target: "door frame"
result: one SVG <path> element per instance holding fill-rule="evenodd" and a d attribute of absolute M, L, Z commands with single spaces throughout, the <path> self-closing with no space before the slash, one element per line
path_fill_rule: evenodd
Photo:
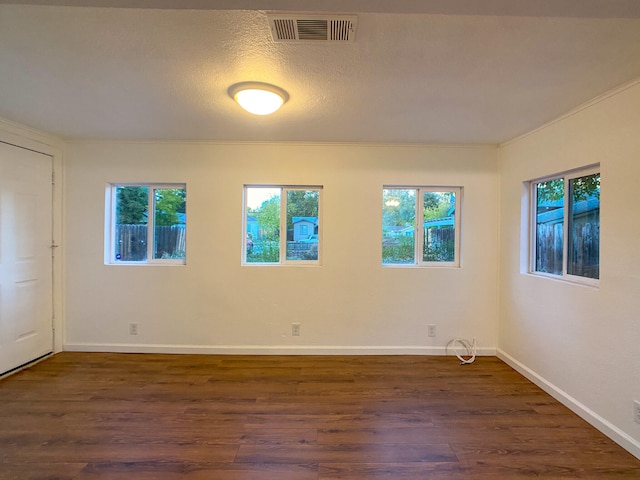
<path fill-rule="evenodd" d="M 64 143 L 61 139 L 16 123 L 0 118 L 0 141 L 15 146 L 51 156 L 52 160 L 52 169 L 54 182 L 52 190 L 52 243 L 59 246 L 55 248 L 52 266 L 53 273 L 52 284 L 53 340 L 52 351 L 56 353 L 62 351 L 65 336 L 63 276 L 64 254 L 63 229 L 63 185 Z"/>

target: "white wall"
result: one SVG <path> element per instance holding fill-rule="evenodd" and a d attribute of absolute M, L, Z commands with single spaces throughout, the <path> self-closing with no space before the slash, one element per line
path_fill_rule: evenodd
<path fill-rule="evenodd" d="M 493 148 L 339 145 L 151 143 L 71 143 L 65 148 L 65 212 L 57 191 L 56 239 L 62 238 L 60 219 L 64 213 L 63 264 L 57 268 L 56 317 L 66 319 L 64 347 L 70 350 L 341 353 L 442 353 L 443 346 L 453 337 L 477 338 L 485 354 L 499 346 L 499 356 L 531 378 L 640 458 L 640 426 L 632 421 L 632 399 L 640 399 L 640 229 L 636 193 L 640 171 L 640 85 L 634 86 L 501 148 L 498 155 Z M 597 290 L 524 274 L 523 182 L 536 177 L 597 162 L 601 162 L 602 182 L 601 282 Z M 188 264 L 183 267 L 104 266 L 104 192 L 107 182 L 154 182 L 186 182 L 188 190 Z M 382 184 L 464 186 L 462 269 L 397 269 L 380 267 L 380 206 Z M 324 259 L 322 267 L 241 267 L 243 183 L 324 184 Z M 39 145 L 54 154 L 58 174 L 62 168 L 62 143 L 4 121 L 0 126 L 0 139 L 32 148 Z M 302 337 L 289 335 L 293 321 L 302 323 Z M 426 336 L 427 323 L 439 325 L 436 339 Z M 128 336 L 129 321 L 139 322 L 139 336 Z"/>
<path fill-rule="evenodd" d="M 500 149 L 501 216 L 501 241 L 499 355 L 545 388 L 636 455 L 640 457 L 640 424 L 634 423 L 632 415 L 632 400 L 640 398 L 640 222 L 638 192 L 640 181 L 640 84 L 636 84 Z M 523 227 L 523 182 L 537 177 L 599 162 L 601 166 L 601 211 L 600 286 L 596 289 L 555 281 L 526 274 L 526 231 Z"/>
<path fill-rule="evenodd" d="M 497 150 L 491 147 L 444 147 L 271 144 L 125 143 L 70 143 L 66 165 L 65 215 L 67 259 L 65 271 L 66 325 L 65 348 L 78 350 L 153 351 L 348 353 L 441 353 L 450 338 L 476 338 L 484 353 L 495 354 L 497 321 L 497 251 L 498 213 Z M 104 266 L 104 193 L 107 182 L 187 182 L 187 266 Z M 381 268 L 381 201 L 383 184 L 463 186 L 462 268 Z M 241 267 L 242 233 L 242 185 L 247 183 L 323 185 L 323 259 L 321 267 Z M 301 337 L 291 337 L 291 322 L 301 322 Z M 437 338 L 427 338 L 428 323 L 437 323 Z M 130 337 L 128 323 L 139 322 L 139 335 Z"/>

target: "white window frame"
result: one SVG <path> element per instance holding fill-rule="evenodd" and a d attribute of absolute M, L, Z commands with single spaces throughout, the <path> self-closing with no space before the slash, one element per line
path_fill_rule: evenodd
<path fill-rule="evenodd" d="M 581 168 L 567 171 L 539 178 L 529 181 L 529 260 L 528 273 L 535 276 L 595 287 L 599 286 L 600 280 L 592 278 L 569 274 L 568 272 L 569 252 L 569 214 L 570 210 L 569 185 L 570 180 L 599 173 L 601 165 L 597 164 Z M 564 185 L 564 204 L 563 231 L 562 272 L 558 274 L 536 271 L 536 264 L 537 201 L 537 184 L 558 179 L 563 179 Z"/>
<path fill-rule="evenodd" d="M 461 246 L 461 228 L 462 206 L 463 187 L 439 186 L 413 186 L 391 185 L 384 185 L 381 191 L 388 190 L 416 190 L 415 200 L 415 204 L 416 219 L 414 227 L 414 263 L 382 263 L 382 267 L 389 268 L 439 267 L 459 268 L 461 264 L 461 254 L 460 250 Z M 455 231 L 454 244 L 454 260 L 451 262 L 445 262 L 423 261 L 424 226 L 424 203 L 423 199 L 426 192 L 453 192 L 455 195 L 455 204 L 454 227 Z"/>
<path fill-rule="evenodd" d="M 319 185 L 287 185 L 265 184 L 247 184 L 243 186 L 243 203 L 242 208 L 243 212 L 242 231 L 242 266 L 320 266 L 322 257 L 322 198 L 323 186 Z M 279 244 L 280 259 L 279 262 L 246 262 L 246 256 L 247 214 L 247 207 L 246 203 L 247 195 L 247 188 L 261 188 L 280 189 L 280 221 Z M 310 191 L 308 190 L 318 191 L 318 260 L 286 260 L 287 235 L 287 220 L 286 216 L 287 194 L 290 191 Z"/>
<path fill-rule="evenodd" d="M 186 183 L 155 183 L 133 182 L 124 182 L 120 183 L 109 183 L 106 188 L 106 193 L 105 202 L 106 206 L 105 225 L 105 264 L 112 265 L 186 265 L 186 246 L 185 248 L 185 259 L 153 259 L 154 240 L 155 204 L 155 190 L 164 189 L 183 189 L 186 191 Z M 115 224 L 117 217 L 116 212 L 117 194 L 116 192 L 118 187 L 144 187 L 148 188 L 148 200 L 147 237 L 146 243 L 147 251 L 147 259 L 140 261 L 123 261 L 115 258 Z M 185 237 L 186 235 L 186 224 L 185 226 Z"/>

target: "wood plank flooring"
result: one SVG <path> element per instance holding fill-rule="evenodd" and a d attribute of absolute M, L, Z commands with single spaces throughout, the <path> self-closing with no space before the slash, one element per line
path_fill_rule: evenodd
<path fill-rule="evenodd" d="M 537 477 L 559 479 L 597 479 L 640 478 L 640 462 L 495 357 L 479 357 L 473 365 L 461 366 L 454 357 L 386 356 L 235 356 L 67 353 L 57 355 L 0 382 L 0 479 L 119 480 L 206 480 L 513 479 Z"/>

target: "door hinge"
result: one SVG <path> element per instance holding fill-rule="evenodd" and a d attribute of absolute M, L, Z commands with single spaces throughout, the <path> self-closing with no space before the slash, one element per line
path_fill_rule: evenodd
<path fill-rule="evenodd" d="M 55 171 L 52 171 L 51 177 L 51 181 L 52 185 L 55 185 Z"/>

